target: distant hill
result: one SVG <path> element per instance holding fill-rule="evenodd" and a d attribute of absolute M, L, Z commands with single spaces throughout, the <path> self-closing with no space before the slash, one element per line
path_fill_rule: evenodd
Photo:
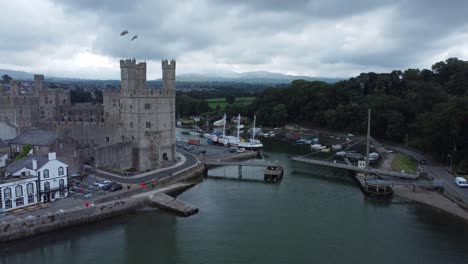
<path fill-rule="evenodd" d="M 298 76 L 289 75 L 264 71 L 254 71 L 252 72 L 239 73 L 235 72 L 226 72 L 210 74 L 200 74 L 196 73 L 178 74 L 176 78 L 178 82 L 211 82 L 234 83 L 266 84 L 289 84 L 292 80 L 303 79 L 309 81 L 322 81 L 332 83 L 345 79 L 343 78 L 330 78 L 320 77 Z M 0 69 L 0 76 L 7 74 L 17 80 L 31 80 L 35 77 L 33 73 L 4 69 Z M 103 80 L 82 79 L 76 78 L 68 78 L 45 76 L 50 81 L 105 81 Z M 162 79 L 158 79 L 155 81 L 159 81 Z M 106 81 L 112 81 L 111 79 Z"/>
<path fill-rule="evenodd" d="M 264 71 L 255 71 L 253 72 L 248 72 L 242 73 L 230 72 L 218 74 L 181 74 L 177 75 L 177 81 L 186 82 L 236 82 L 258 84 L 289 84 L 292 80 L 303 79 L 309 81 L 322 81 L 332 83 L 345 79 L 343 78 L 330 78 L 320 77 L 298 76 L 289 75 Z"/>
<path fill-rule="evenodd" d="M 0 69 L 0 76 L 2 76 L 6 74 L 13 78 L 13 79 L 20 80 L 30 80 L 34 79 L 34 74 L 26 72 L 21 71 L 17 71 L 5 69 Z"/>

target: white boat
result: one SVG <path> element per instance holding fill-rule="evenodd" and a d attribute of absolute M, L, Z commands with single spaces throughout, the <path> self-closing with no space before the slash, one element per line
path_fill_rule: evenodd
<path fill-rule="evenodd" d="M 247 142 L 242 142 L 237 146 L 240 148 L 242 148 L 250 150 L 257 150 L 263 148 L 263 144 L 260 141 L 260 140 L 255 139 L 255 133 L 256 131 L 255 126 L 256 120 L 256 116 L 254 116 L 254 120 L 252 138 Z"/>
<path fill-rule="evenodd" d="M 225 113 L 224 116 L 220 123 L 223 123 L 223 134 L 219 136 L 213 135 L 211 139 L 213 143 L 227 146 L 230 145 L 238 146 L 241 142 L 240 138 L 239 137 L 239 128 L 238 126 L 237 133 L 237 137 L 233 136 L 229 136 L 225 135 L 226 115 Z M 240 123 L 240 114 L 238 120 Z M 218 122 L 217 120 L 215 123 Z"/>

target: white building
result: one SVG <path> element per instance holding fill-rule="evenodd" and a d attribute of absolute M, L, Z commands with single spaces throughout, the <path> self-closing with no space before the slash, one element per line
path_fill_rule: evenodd
<path fill-rule="evenodd" d="M 6 210 L 10 210 L 40 202 L 45 203 L 66 197 L 68 194 L 68 165 L 56 159 L 56 153 L 48 153 L 48 158 L 36 155 L 29 155 L 20 160 L 14 162 L 5 168 L 5 177 L 0 179 L 0 207 Z"/>

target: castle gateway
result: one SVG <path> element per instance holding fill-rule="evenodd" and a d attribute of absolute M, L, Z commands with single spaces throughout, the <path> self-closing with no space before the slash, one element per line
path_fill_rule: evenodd
<path fill-rule="evenodd" d="M 121 77 L 121 90 L 109 89 L 103 91 L 103 104 L 78 103 L 72 105 L 70 101 L 70 91 L 65 89 L 44 89 L 44 75 L 35 75 L 35 82 L 30 92 L 20 92 L 20 83 L 16 81 L 10 82 L 9 89 L 5 86 L 0 88 L 0 120 L 15 124 L 18 131 L 23 131 L 36 128 L 56 132 L 59 139 L 63 141 L 58 150 L 59 154 L 63 145 L 74 145 L 69 151 L 63 150 L 63 155 L 71 155 L 70 159 L 74 159 L 81 163 L 85 160 L 92 160 L 96 168 L 107 168 L 117 171 L 133 168 L 139 171 L 143 171 L 175 163 L 175 77 L 176 61 L 162 60 L 162 75 L 163 85 L 162 89 L 149 89 L 146 85 L 146 63 L 128 59 L 120 61 Z M 75 144 L 69 144 L 71 140 Z"/>

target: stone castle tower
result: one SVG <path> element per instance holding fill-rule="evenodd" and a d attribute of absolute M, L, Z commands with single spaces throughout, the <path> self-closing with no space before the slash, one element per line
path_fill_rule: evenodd
<path fill-rule="evenodd" d="M 110 106 L 112 110 L 108 111 L 110 120 L 119 121 L 122 125 L 122 132 L 121 141 L 131 141 L 133 144 L 133 163 L 135 167 L 141 171 L 157 167 L 165 163 L 174 162 L 176 149 L 175 144 L 175 74 L 176 62 L 173 60 L 169 61 L 165 60 L 162 61 L 162 69 L 163 89 L 146 89 L 146 62 L 137 63 L 134 58 L 133 60 L 120 60 L 121 76 L 121 88 L 118 94 L 113 95 L 113 97 L 118 96 L 118 111 L 116 111 L 117 104 Z M 110 101 L 107 97 L 108 104 L 104 103 L 104 109 L 107 113 L 106 105 L 109 105 Z"/>
<path fill-rule="evenodd" d="M 51 89 L 44 86 L 44 75 L 35 75 L 33 85 L 29 90 L 22 83 L 14 80 L 8 85 L 0 85 L 0 122 L 7 122 L 14 125 L 17 131 L 37 128 L 56 132 L 59 138 L 71 138 L 76 142 L 77 148 L 84 153 L 82 158 L 95 160 L 96 167 L 102 167 L 120 170 L 131 168 L 143 171 L 175 163 L 175 75 L 176 61 L 162 60 L 162 73 L 163 85 L 162 89 L 150 89 L 146 87 L 146 63 L 128 59 L 120 61 L 121 75 L 121 90 L 111 89 L 103 91 L 103 104 L 77 103 L 71 105 L 69 89 Z"/>

